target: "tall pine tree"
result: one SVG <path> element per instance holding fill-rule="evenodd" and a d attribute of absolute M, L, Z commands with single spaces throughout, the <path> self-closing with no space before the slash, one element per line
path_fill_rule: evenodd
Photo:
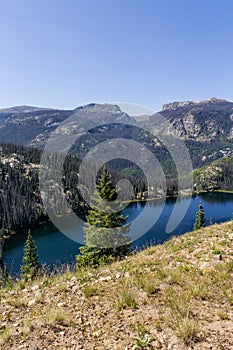
<path fill-rule="evenodd" d="M 25 244 L 23 260 L 23 264 L 21 267 L 21 273 L 24 278 L 29 278 L 31 279 L 35 277 L 38 273 L 41 267 L 41 265 L 38 260 L 38 255 L 37 255 L 35 242 L 31 234 L 31 232 L 29 229 L 27 239 Z"/>
<path fill-rule="evenodd" d="M 77 266 L 96 266 L 101 263 L 105 263 L 121 257 L 131 250 L 131 244 L 129 236 L 129 225 L 125 225 L 128 218 L 123 216 L 121 210 L 114 212 L 111 211 L 110 202 L 117 198 L 117 193 L 110 176 L 105 167 L 91 201 L 91 207 L 86 218 L 88 222 L 84 225 L 85 241 L 86 245 L 81 247 L 80 250 L 81 255 L 77 255 Z"/>
<path fill-rule="evenodd" d="M 205 227 L 206 220 L 205 219 L 205 214 L 203 208 L 202 203 L 201 204 L 200 202 L 199 209 L 196 215 L 196 219 L 194 225 L 194 230 L 197 230 L 203 227 Z"/>

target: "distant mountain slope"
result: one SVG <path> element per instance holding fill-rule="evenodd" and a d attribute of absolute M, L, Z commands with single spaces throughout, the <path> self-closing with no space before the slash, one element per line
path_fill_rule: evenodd
<path fill-rule="evenodd" d="M 22 105 L 21 106 L 17 106 L 6 108 L 4 108 L 0 109 L 0 113 L 28 113 L 36 111 L 45 110 L 50 110 L 53 108 L 44 108 L 32 106 Z"/>
<path fill-rule="evenodd" d="M 187 139 L 193 139 L 203 141 L 205 141 L 222 136 L 233 140 L 233 103 L 223 100 L 213 98 L 209 100 L 198 102 L 176 102 L 164 105 L 161 113 L 167 118 L 169 119 L 175 129 L 178 136 Z"/>
<path fill-rule="evenodd" d="M 0 109 L 0 141 L 9 142 L 17 144 L 32 145 L 43 147 L 51 132 L 55 130 L 57 126 L 74 113 L 77 115 L 77 129 L 79 120 L 84 118 L 87 120 L 93 118 L 97 121 L 108 123 L 113 123 L 116 121 L 120 121 L 127 123 L 130 117 L 126 113 L 122 112 L 118 106 L 107 104 L 99 105 L 101 104 L 91 104 L 79 107 L 74 110 L 62 110 L 38 108 L 24 106 L 18 107 L 14 107 L 7 109 Z"/>
<path fill-rule="evenodd" d="M 157 117 L 158 119 L 157 113 L 150 116 L 147 121 L 144 121 L 137 123 L 143 127 L 146 126 L 151 128 L 152 133 L 155 133 L 158 129 L 160 127 L 160 134 L 168 134 L 172 131 L 174 132 L 175 136 L 184 140 L 192 158 L 194 168 L 198 168 L 210 163 L 215 160 L 230 156 L 233 152 L 233 103 L 223 100 L 213 98 L 209 100 L 197 102 L 192 101 L 180 102 L 175 102 L 164 105 L 160 114 L 168 120 L 168 123 L 161 126 L 158 126 Z"/>
<path fill-rule="evenodd" d="M 233 155 L 228 157 L 215 161 L 205 166 L 194 171 L 195 188 L 199 191 L 211 191 L 220 189 L 223 190 L 229 190 L 233 191 Z"/>
<path fill-rule="evenodd" d="M 123 112 L 118 105 L 104 104 L 97 104 L 93 103 L 85 106 L 81 106 L 73 110 L 63 110 L 25 106 L 21 106 L 4 109 L 0 109 L 0 141 L 9 142 L 17 144 L 32 145 L 42 149 L 51 133 L 61 123 L 75 112 L 77 119 L 77 123 L 75 126 L 75 132 L 79 133 L 79 126 L 80 122 L 90 124 L 93 120 L 98 123 L 114 124 L 117 121 L 118 122 L 134 124 L 138 128 L 149 128 L 152 135 L 160 127 L 161 127 L 160 133 L 169 133 L 172 125 L 176 136 L 185 140 L 193 161 L 194 168 L 200 167 L 213 161 L 232 154 L 233 134 L 233 103 L 223 100 L 213 98 L 209 100 L 197 102 L 192 101 L 180 102 L 175 102 L 164 105 L 160 113 L 168 120 L 168 123 L 161 126 L 157 125 L 158 116 L 156 113 L 150 116 L 141 118 L 134 118 Z M 122 127 L 114 130 L 114 134 L 110 127 L 106 127 L 107 135 L 112 135 L 112 137 L 126 137 L 131 138 L 136 137 L 137 141 L 145 143 L 157 154 L 161 153 L 161 145 L 157 139 L 142 133 L 133 131 L 128 127 Z M 91 140 L 86 150 L 104 138 L 102 131 L 100 130 L 90 136 Z M 67 132 L 73 132 L 72 127 L 68 125 Z"/>
<path fill-rule="evenodd" d="M 73 112 L 69 111 L 55 110 L 45 109 L 41 109 L 37 108 L 33 110 L 30 106 L 29 109 L 24 108 L 22 109 L 13 108 L 7 111 L 5 110 L 0 110 L 0 140 L 6 142 L 11 142 L 11 143 L 28 145 L 39 137 L 45 141 L 52 131 L 65 119 Z M 41 146 L 40 142 L 37 146 Z"/>
<path fill-rule="evenodd" d="M 25 106 L 21 106 L 3 109 L 0 109 L 0 140 L 20 142 L 24 144 L 31 143 L 35 143 L 46 139 L 53 130 L 63 121 L 73 113 L 76 112 L 78 118 L 84 115 L 88 118 L 94 118 L 111 123 L 123 117 L 124 122 L 132 118 L 122 111 L 119 106 L 107 104 L 93 104 L 79 107 L 73 110 L 63 110 Z M 177 136 L 186 139 L 191 139 L 201 141 L 205 141 L 222 136 L 229 139 L 233 139 L 233 103 L 223 100 L 213 98 L 209 100 L 197 102 L 188 101 L 184 102 L 175 102 L 164 105 L 160 113 L 169 120 L 176 132 Z M 156 114 L 148 117 L 152 133 L 154 122 L 156 119 Z M 138 121 L 136 124 L 143 126 L 146 121 Z M 30 129 L 30 135 L 26 132 Z"/>

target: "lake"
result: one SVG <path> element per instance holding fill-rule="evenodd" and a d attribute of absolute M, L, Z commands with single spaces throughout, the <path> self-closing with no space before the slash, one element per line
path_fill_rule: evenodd
<path fill-rule="evenodd" d="M 156 223 L 145 234 L 134 241 L 133 245 L 139 249 L 152 244 L 161 243 L 167 240 L 172 236 L 181 234 L 192 230 L 200 202 L 201 201 L 204 208 L 207 225 L 228 221 L 233 219 L 233 194 L 227 193 L 204 193 L 191 198 L 180 198 L 176 204 L 176 199 L 172 198 L 167 199 L 164 206 L 160 201 L 134 202 L 130 203 L 124 210 L 124 214 L 129 216 L 128 221 L 133 223 L 134 219 L 143 211 L 141 218 L 137 225 L 138 231 L 144 232 L 146 225 L 156 214 L 161 213 Z M 68 238 L 57 229 L 50 221 L 31 231 L 35 239 L 40 262 L 47 264 L 52 269 L 55 265 L 75 262 L 75 257 L 78 253 L 80 244 Z M 26 231 L 25 234 L 16 235 L 6 242 L 4 249 L 4 260 L 9 273 L 14 276 L 18 274 L 22 260 L 24 244 L 26 239 Z M 166 233 L 166 226 L 175 204 L 180 211 L 190 202 L 187 212 L 179 225 L 171 233 Z M 82 232 L 82 224 L 74 229 L 78 232 Z"/>

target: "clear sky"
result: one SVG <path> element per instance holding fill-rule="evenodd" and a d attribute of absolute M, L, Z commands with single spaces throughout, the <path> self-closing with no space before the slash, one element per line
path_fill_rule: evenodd
<path fill-rule="evenodd" d="M 50 0 L 0 0 L 0 107 L 26 104 L 30 105 L 69 108 L 92 102 L 110 102 L 123 101 L 143 105 L 158 111 L 163 103 L 179 100 L 200 100 L 215 97 L 233 100 L 233 0 Z"/>

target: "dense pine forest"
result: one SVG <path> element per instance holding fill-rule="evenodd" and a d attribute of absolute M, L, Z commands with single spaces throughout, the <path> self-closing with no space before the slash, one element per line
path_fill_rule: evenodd
<path fill-rule="evenodd" d="M 194 173 L 194 180 L 196 184 L 198 190 L 208 191 L 219 190 L 233 190 L 233 155 L 213 162 L 209 165 L 195 170 Z"/>
<path fill-rule="evenodd" d="M 1 227 L 3 234 L 5 234 L 12 230 L 19 230 L 29 226 L 35 225 L 44 215 L 42 203 L 38 189 L 38 176 L 40 153 L 37 149 L 7 144 L 1 144 L 1 151 L 0 174 L 0 213 Z"/>
<path fill-rule="evenodd" d="M 28 227 L 32 227 L 36 225 L 41 221 L 47 218 L 39 191 L 39 168 L 41 153 L 38 149 L 31 147 L 27 147 L 4 143 L 0 145 L 1 158 L 0 167 L 0 215 L 1 229 L 4 236 L 13 231 L 19 231 Z M 89 208 L 84 201 L 77 187 L 80 162 L 79 158 L 69 155 L 65 159 L 64 165 L 63 178 L 64 190 L 67 199 L 75 212 L 85 211 Z M 138 192 L 145 192 L 146 188 L 145 179 L 138 169 L 134 169 L 133 165 L 129 163 L 120 165 L 124 167 L 123 177 L 129 180 L 133 185 L 135 194 Z M 123 174 L 117 168 L 115 164 L 111 164 L 110 171 L 113 183 L 117 183 Z M 58 214 L 61 208 L 60 203 L 57 203 Z M 59 157 L 55 153 L 52 157 Z"/>

